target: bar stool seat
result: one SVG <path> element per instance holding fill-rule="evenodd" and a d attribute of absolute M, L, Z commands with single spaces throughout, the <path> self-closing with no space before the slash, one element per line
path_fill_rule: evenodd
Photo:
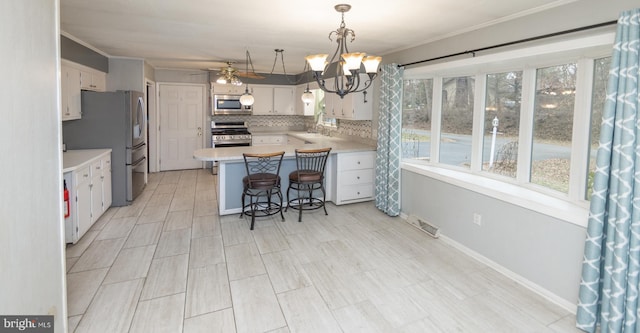
<path fill-rule="evenodd" d="M 289 174 L 289 185 L 287 191 L 287 206 L 285 212 L 290 208 L 295 209 L 299 211 L 299 217 L 298 221 L 302 222 L 302 210 L 313 210 L 323 208 L 325 215 L 328 215 L 325 204 L 326 196 L 324 185 L 324 172 L 328 156 L 332 148 L 323 148 L 321 149 L 296 149 L 296 163 L 297 169 Z M 314 191 L 320 191 L 322 196 L 314 195 Z M 291 191 L 294 191 L 295 197 L 291 197 Z"/>
<path fill-rule="evenodd" d="M 242 180 L 243 186 L 242 199 L 242 210 L 240 217 L 244 215 L 251 216 L 251 224 L 250 229 L 253 231 L 256 217 L 260 217 L 269 216 L 280 213 L 283 222 L 285 219 L 282 211 L 283 205 L 283 198 L 281 190 L 281 179 L 279 172 L 282 160 L 284 155 L 284 151 L 279 152 L 262 154 L 243 154 L 247 175 Z M 245 203 L 248 196 L 250 203 Z"/>

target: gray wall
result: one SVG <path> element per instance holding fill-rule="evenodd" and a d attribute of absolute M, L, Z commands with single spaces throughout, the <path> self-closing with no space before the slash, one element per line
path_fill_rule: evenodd
<path fill-rule="evenodd" d="M 108 58 L 107 57 L 84 46 L 62 35 L 60 36 L 61 50 L 61 57 L 70 61 L 90 67 L 103 72 L 108 72 L 109 70 Z"/>
<path fill-rule="evenodd" d="M 64 226 L 62 207 L 62 163 L 61 142 L 60 71 L 58 1 L 44 0 L 0 0 L 0 45 L 7 46 L 0 49 L 0 62 L 4 64 L 0 84 L 0 99 L 3 103 L 0 125 L 0 173 L 2 177 L 0 191 L 0 315 L 53 315 L 55 319 L 55 332 L 65 332 L 67 327 Z"/>
<path fill-rule="evenodd" d="M 523 277 L 543 287 L 571 303 L 576 304 L 580 275 L 582 254 L 586 232 L 584 228 L 499 200 L 428 177 L 406 170 L 402 170 L 402 212 L 415 215 L 439 226 L 442 234 Z M 473 225 L 473 213 L 482 215 L 482 226 Z"/>
<path fill-rule="evenodd" d="M 145 77 L 145 72 L 144 60 L 140 59 L 112 57 L 109 60 L 109 72 L 107 75 L 107 91 L 126 90 L 133 90 L 141 92 L 145 92 L 146 88 Z"/>
<path fill-rule="evenodd" d="M 584 228 L 526 209 L 422 175 L 402 170 L 402 212 L 408 215 L 415 214 L 440 226 L 443 234 L 457 242 L 550 291 L 569 302 L 576 304 L 581 271 L 582 254 L 586 232 Z M 406 63 L 516 40 L 609 21 L 617 19 L 619 12 L 640 6 L 637 0 L 606 1 L 592 0 L 580 0 L 550 10 L 413 48 L 384 56 L 384 63 Z M 484 225 L 480 228 L 472 223 L 473 213 L 482 213 Z M 615 25 L 580 34 L 616 30 Z M 374 128 L 377 128 L 377 119 L 374 119 Z M 505 49 L 497 49 L 490 52 L 499 52 Z"/>

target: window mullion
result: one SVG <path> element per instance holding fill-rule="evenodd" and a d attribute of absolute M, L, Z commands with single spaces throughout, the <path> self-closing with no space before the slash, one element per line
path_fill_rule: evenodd
<path fill-rule="evenodd" d="M 517 173 L 516 180 L 522 183 L 529 183 L 531 171 L 532 148 L 533 128 L 533 119 L 535 99 L 536 79 L 536 68 L 528 68 L 523 70 L 523 80 L 521 106 L 519 142 L 518 147 Z"/>
<path fill-rule="evenodd" d="M 432 163 L 439 163 L 440 157 L 440 145 L 441 137 L 440 139 L 441 129 L 442 100 L 443 88 L 443 81 L 442 77 L 433 77 L 433 96 L 432 107 L 431 130 L 431 150 L 430 154 Z"/>
<path fill-rule="evenodd" d="M 486 87 L 486 74 L 479 74 L 475 76 L 473 120 L 472 139 L 471 164 L 470 169 L 474 172 L 480 172 L 482 169 L 482 165 L 483 161 L 482 154 L 484 134 L 484 110 L 486 95 L 485 91 Z"/>
<path fill-rule="evenodd" d="M 571 156 L 569 187 L 569 197 L 573 200 L 584 200 L 586 191 L 589 158 L 588 149 L 590 149 L 589 143 L 591 112 L 591 99 L 592 99 L 594 59 L 580 59 L 577 64 L 576 91 L 574 108 L 573 131 L 571 150 L 572 158 Z"/>

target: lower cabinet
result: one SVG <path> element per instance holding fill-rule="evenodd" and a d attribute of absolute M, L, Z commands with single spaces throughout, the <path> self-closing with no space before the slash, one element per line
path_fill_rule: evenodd
<path fill-rule="evenodd" d="M 287 134 L 252 134 L 252 145 L 282 145 L 287 144 Z"/>
<path fill-rule="evenodd" d="M 84 162 L 72 171 L 64 173 L 63 177 L 69 191 L 70 203 L 69 215 L 65 220 L 65 238 L 67 243 L 76 243 L 111 205 L 111 157 L 110 152 L 93 158 Z"/>
<path fill-rule="evenodd" d="M 365 201 L 373 200 L 374 197 L 375 151 L 363 151 L 365 152 L 343 153 L 336 154 L 335 165 L 336 172 L 333 181 L 333 200 L 336 205 L 346 204 Z"/>

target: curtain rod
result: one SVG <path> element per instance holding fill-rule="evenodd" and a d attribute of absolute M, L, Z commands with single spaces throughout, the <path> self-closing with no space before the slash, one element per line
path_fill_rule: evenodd
<path fill-rule="evenodd" d="M 443 59 L 466 54 L 473 54 L 474 58 L 476 52 L 518 44 L 562 35 L 601 27 L 616 24 L 617 20 L 586 26 L 562 31 L 538 36 L 523 39 L 490 46 L 446 55 L 428 59 L 402 64 L 396 65 L 399 67 L 404 67 L 427 62 Z"/>

